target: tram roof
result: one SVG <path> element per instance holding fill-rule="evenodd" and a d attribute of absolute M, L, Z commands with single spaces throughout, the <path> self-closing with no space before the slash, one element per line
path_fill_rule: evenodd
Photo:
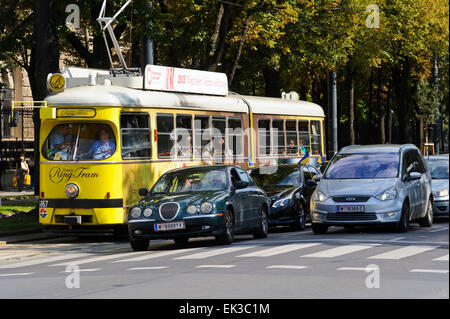
<path fill-rule="evenodd" d="M 250 96 L 241 96 L 237 94 L 230 94 L 227 96 L 220 96 L 166 92 L 134 89 L 120 86 L 110 85 L 94 85 L 92 86 L 82 86 L 67 88 L 62 92 L 50 95 L 45 99 L 49 106 L 109 106 L 163 108 L 185 109 L 229 112 L 248 113 L 248 107 L 246 103 L 250 104 L 252 112 L 256 114 L 287 115 L 307 116 L 324 117 L 323 109 L 317 104 L 305 101 L 291 100 L 287 100 L 279 98 L 274 98 Z"/>

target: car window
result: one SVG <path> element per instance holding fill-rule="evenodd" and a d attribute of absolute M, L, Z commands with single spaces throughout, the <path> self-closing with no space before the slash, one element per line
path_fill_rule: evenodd
<path fill-rule="evenodd" d="M 257 185 L 266 189 L 274 187 L 283 186 L 298 186 L 301 182 L 301 175 L 299 170 L 297 166 L 278 166 L 277 170 L 269 174 L 263 173 L 263 169 L 256 169 L 252 170 L 250 177 L 255 181 Z"/>
<path fill-rule="evenodd" d="M 427 164 L 430 171 L 430 172 L 432 179 L 449 179 L 449 160 L 441 159 L 443 160 L 438 159 L 440 160 L 428 160 Z"/>
<path fill-rule="evenodd" d="M 255 183 L 249 175 L 243 170 L 238 168 L 239 169 L 236 169 L 239 175 L 239 176 L 242 181 L 245 181 L 249 184 L 247 185 L 254 186 L 255 184 Z"/>

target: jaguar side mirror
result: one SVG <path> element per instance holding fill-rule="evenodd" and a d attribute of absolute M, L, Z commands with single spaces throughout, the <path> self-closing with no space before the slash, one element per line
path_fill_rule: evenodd
<path fill-rule="evenodd" d="M 138 191 L 139 195 L 143 197 L 147 196 L 148 194 L 148 189 L 146 188 L 140 188 Z"/>

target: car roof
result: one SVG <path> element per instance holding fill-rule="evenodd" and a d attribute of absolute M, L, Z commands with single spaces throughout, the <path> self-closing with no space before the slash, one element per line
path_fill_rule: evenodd
<path fill-rule="evenodd" d="M 417 149 L 416 145 L 410 144 L 374 144 L 370 145 L 352 145 L 344 147 L 338 152 L 342 154 L 361 153 L 389 153 L 398 152 L 404 149 Z"/>
<path fill-rule="evenodd" d="M 231 167 L 236 167 L 232 165 L 199 165 L 197 166 L 191 166 L 173 169 L 166 172 L 165 174 L 170 173 L 178 172 L 188 170 L 193 170 L 200 169 L 198 170 L 207 169 L 225 169 Z"/>

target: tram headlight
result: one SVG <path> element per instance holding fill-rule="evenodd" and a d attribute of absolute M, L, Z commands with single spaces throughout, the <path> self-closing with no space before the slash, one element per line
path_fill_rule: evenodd
<path fill-rule="evenodd" d="M 131 216 L 134 218 L 139 218 L 141 215 L 141 210 L 142 212 L 141 208 L 137 207 L 134 207 L 131 211 Z"/>
<path fill-rule="evenodd" d="M 200 207 L 200 211 L 204 214 L 208 214 L 209 213 L 213 210 L 213 206 L 212 204 L 208 202 L 203 202 L 205 203 L 202 203 Z"/>
<path fill-rule="evenodd" d="M 70 198 L 74 198 L 78 196 L 79 192 L 79 188 L 76 184 L 70 183 L 72 184 L 68 184 L 65 188 L 65 194 Z"/>
<path fill-rule="evenodd" d="M 145 217 L 149 217 L 151 216 L 153 212 L 151 208 L 146 208 L 145 210 L 144 208 L 143 215 Z"/>

